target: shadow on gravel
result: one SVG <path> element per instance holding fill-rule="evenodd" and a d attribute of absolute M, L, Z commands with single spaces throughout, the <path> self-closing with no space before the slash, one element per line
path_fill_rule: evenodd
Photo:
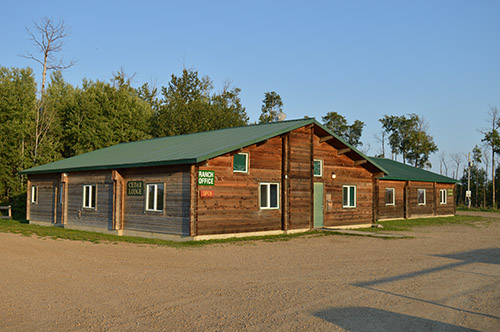
<path fill-rule="evenodd" d="M 434 255 L 437 257 L 441 257 L 464 261 L 464 263 L 478 263 L 495 264 L 500 265 L 500 248 L 489 248 L 487 249 L 481 249 L 469 251 L 450 254 L 442 255 Z"/>
<path fill-rule="evenodd" d="M 348 307 L 344 308 L 332 308 L 318 311 L 313 313 L 314 316 L 320 318 L 351 332 L 370 331 L 465 331 L 478 331 L 459 326 L 422 318 L 392 312 L 368 307 Z"/>
<path fill-rule="evenodd" d="M 475 263 L 494 264 L 500 264 L 500 248 L 488 248 L 455 253 L 443 255 L 433 255 L 436 257 L 442 257 L 452 259 L 458 261 L 456 262 L 418 271 L 403 274 L 374 280 L 352 284 L 352 285 L 374 291 L 407 299 L 426 303 L 446 308 L 465 313 L 488 317 L 500 320 L 500 317 L 493 315 L 477 312 L 466 309 L 453 307 L 443 304 L 406 295 L 400 294 L 385 290 L 375 288 L 380 285 L 418 277 L 424 275 L 445 270 L 451 270 L 455 268 Z M 488 275 L 488 277 L 500 277 L 495 275 Z M 465 273 L 470 273 L 466 271 L 459 271 Z"/>

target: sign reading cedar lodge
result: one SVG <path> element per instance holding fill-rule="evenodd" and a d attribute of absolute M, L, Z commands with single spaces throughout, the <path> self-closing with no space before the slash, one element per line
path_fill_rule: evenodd
<path fill-rule="evenodd" d="M 127 196 L 142 196 L 143 194 L 143 187 L 144 189 L 143 181 L 128 181 L 127 184 Z"/>
<path fill-rule="evenodd" d="M 214 184 L 215 177 L 215 173 L 214 171 L 204 170 L 199 170 L 198 175 L 198 185 L 208 185 L 213 186 Z"/>

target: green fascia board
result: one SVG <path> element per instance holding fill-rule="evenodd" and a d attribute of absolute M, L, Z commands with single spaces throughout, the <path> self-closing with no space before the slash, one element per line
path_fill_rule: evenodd
<path fill-rule="evenodd" d="M 331 135 L 386 174 L 385 169 L 353 147 L 314 119 L 305 119 L 284 121 L 265 124 L 251 125 L 183 135 L 165 137 L 133 142 L 123 143 L 90 152 L 21 171 L 20 174 L 32 174 L 55 173 L 75 171 L 105 170 L 138 167 L 144 167 L 198 163 L 283 134 L 307 125 L 313 124 Z"/>
<path fill-rule="evenodd" d="M 460 182 L 458 180 L 454 179 L 425 170 L 408 165 L 389 159 L 377 157 L 371 157 L 372 160 L 374 160 L 388 170 L 387 176 L 377 178 L 383 180 L 410 181 L 435 182 L 440 183 L 446 183 L 455 184 Z"/>

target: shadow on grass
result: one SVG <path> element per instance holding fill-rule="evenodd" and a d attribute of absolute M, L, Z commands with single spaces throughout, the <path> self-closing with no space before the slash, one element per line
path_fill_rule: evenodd
<path fill-rule="evenodd" d="M 330 308 L 318 311 L 313 313 L 314 316 L 320 318 L 346 330 L 354 332 L 369 331 L 379 331 L 383 332 L 390 331 L 466 331 L 478 331 L 472 329 L 428 319 L 367 307 L 346 307 L 344 308 Z"/>

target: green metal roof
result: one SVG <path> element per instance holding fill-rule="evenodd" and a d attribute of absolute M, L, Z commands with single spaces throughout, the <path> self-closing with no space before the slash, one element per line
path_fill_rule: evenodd
<path fill-rule="evenodd" d="M 91 170 L 154 166 L 180 164 L 194 164 L 259 142 L 310 124 L 317 126 L 334 137 L 344 145 L 349 147 L 362 158 L 367 160 L 373 169 L 383 171 L 385 170 L 339 138 L 333 133 L 313 119 L 302 119 L 230 128 L 184 135 L 166 137 L 120 144 L 32 168 L 20 172 L 24 174 L 36 174 Z"/>
<path fill-rule="evenodd" d="M 423 181 L 428 182 L 451 183 L 459 183 L 459 181 L 448 177 L 444 176 L 422 169 L 418 168 L 395 161 L 390 159 L 374 157 L 369 157 L 374 161 L 388 171 L 388 175 L 378 178 L 385 180 Z"/>

